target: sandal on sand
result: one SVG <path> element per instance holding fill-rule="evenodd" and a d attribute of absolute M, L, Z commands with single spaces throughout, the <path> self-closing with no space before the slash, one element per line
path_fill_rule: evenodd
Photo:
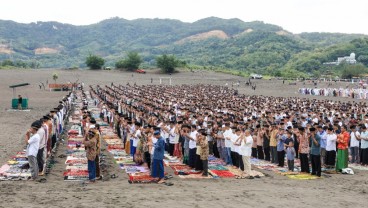
<path fill-rule="evenodd" d="M 41 178 L 35 181 L 38 181 L 36 182 L 42 183 L 46 183 L 47 179 L 45 178 Z"/>
<path fill-rule="evenodd" d="M 235 178 L 237 179 L 241 179 L 242 177 L 238 175 L 236 175 Z"/>
<path fill-rule="evenodd" d="M 246 179 L 254 179 L 254 177 L 252 176 L 247 176 Z"/>
<path fill-rule="evenodd" d="M 163 185 L 169 186 L 173 186 L 175 184 L 168 182 L 166 182 L 162 184 L 165 184 Z"/>
<path fill-rule="evenodd" d="M 254 178 L 262 178 L 258 175 L 255 175 Z"/>
<path fill-rule="evenodd" d="M 118 176 L 114 174 L 113 173 L 110 177 L 114 179 L 117 178 L 118 178 Z"/>
<path fill-rule="evenodd" d="M 169 176 L 165 176 L 164 179 L 167 180 L 173 178 L 173 176 L 171 175 L 167 175 Z"/>

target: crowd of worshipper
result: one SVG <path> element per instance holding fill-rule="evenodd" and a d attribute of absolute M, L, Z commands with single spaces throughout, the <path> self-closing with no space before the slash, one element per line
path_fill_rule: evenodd
<path fill-rule="evenodd" d="M 213 155 L 224 160 L 227 165 L 235 166 L 243 171 L 245 177 L 249 177 L 251 171 L 250 158 L 256 158 L 269 161 L 281 167 L 285 166 L 285 158 L 289 170 L 294 171 L 294 162 L 296 158 L 300 159 L 301 172 L 321 176 L 321 167 L 332 168 L 339 172 L 348 167 L 349 162 L 368 166 L 368 115 L 367 103 L 332 101 L 290 97 L 249 96 L 237 94 L 235 90 L 220 86 L 206 85 L 161 86 L 145 85 L 128 85 L 118 85 L 90 88 L 96 102 L 102 107 L 101 115 L 115 130 L 137 163 L 146 163 L 150 168 L 155 143 L 157 139 L 153 134 L 158 131 L 165 140 L 165 147 L 170 155 L 180 157 L 184 163 L 197 170 L 202 171 L 205 177 L 208 173 L 208 155 Z"/>
<path fill-rule="evenodd" d="M 59 102 L 58 106 L 49 111 L 48 113 L 38 120 L 34 121 L 31 126 L 26 132 L 25 137 L 25 141 L 27 145 L 26 151 L 26 155 L 28 159 L 29 167 L 31 174 L 31 178 L 28 180 L 38 180 L 39 176 L 43 176 L 49 172 L 48 168 L 46 166 L 46 162 L 53 154 L 57 148 L 57 144 L 61 139 L 65 123 L 65 120 L 71 108 L 73 93 L 71 92 L 61 100 Z"/>
<path fill-rule="evenodd" d="M 342 88 L 299 88 L 298 92 L 301 94 L 308 95 L 322 96 L 329 97 L 340 97 L 356 99 L 367 100 L 368 98 L 368 89 L 362 88 L 344 88 L 340 87 Z"/>
<path fill-rule="evenodd" d="M 102 180 L 103 176 L 101 172 L 100 163 L 101 146 L 102 138 L 100 124 L 97 123 L 96 120 L 88 109 L 88 101 L 90 98 L 82 88 L 81 93 L 76 93 L 81 97 L 76 97 L 76 99 L 82 100 L 82 107 L 80 110 L 79 115 L 81 115 L 81 134 L 84 138 L 82 144 L 84 145 L 86 153 L 88 170 L 88 175 L 89 183 L 94 183 L 98 180 Z M 94 104 L 97 105 L 97 103 Z M 105 119 L 108 120 L 110 119 Z"/>

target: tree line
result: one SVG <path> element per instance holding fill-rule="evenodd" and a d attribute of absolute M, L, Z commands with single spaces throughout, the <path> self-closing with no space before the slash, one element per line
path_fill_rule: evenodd
<path fill-rule="evenodd" d="M 177 67 L 184 67 L 186 66 L 186 62 L 180 60 L 173 55 L 170 55 L 164 54 L 160 56 L 157 56 L 155 60 L 156 64 L 157 67 L 160 68 L 163 73 L 173 73 Z M 137 70 L 143 62 L 142 57 L 136 52 L 128 52 L 125 58 L 120 59 L 120 60 L 115 63 L 115 68 L 117 69 L 131 71 Z M 105 60 L 101 57 L 97 55 L 90 54 L 86 59 L 86 64 L 89 68 L 93 70 L 100 69 L 104 66 L 105 62 Z"/>
<path fill-rule="evenodd" d="M 3 68 L 39 68 L 40 66 L 40 64 L 38 62 L 34 61 L 30 62 L 26 62 L 19 60 L 13 61 L 9 59 L 6 59 L 1 62 L 0 63 L 0 69 Z"/>

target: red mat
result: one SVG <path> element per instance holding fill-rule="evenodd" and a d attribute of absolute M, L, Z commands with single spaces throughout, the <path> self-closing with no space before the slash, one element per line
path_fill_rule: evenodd
<path fill-rule="evenodd" d="M 211 172 L 222 178 L 228 178 L 235 177 L 235 175 L 231 172 L 227 170 L 211 170 Z"/>

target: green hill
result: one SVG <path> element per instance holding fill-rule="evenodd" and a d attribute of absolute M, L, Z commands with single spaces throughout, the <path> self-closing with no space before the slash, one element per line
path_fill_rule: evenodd
<path fill-rule="evenodd" d="M 42 67 L 85 67 L 85 58 L 91 53 L 101 56 L 106 59 L 107 65 L 112 66 L 129 51 L 136 51 L 141 55 L 144 61 L 144 66 L 149 67 L 153 65 L 156 56 L 166 53 L 173 54 L 193 66 L 199 66 L 211 68 L 221 68 L 277 75 L 284 71 L 298 71 L 304 73 L 321 69 L 323 62 L 336 60 L 338 56 L 346 56 L 353 52 L 364 62 L 368 49 L 365 42 L 368 36 L 355 34 L 309 33 L 293 34 L 276 25 L 266 24 L 260 21 L 244 22 L 238 19 L 225 19 L 210 17 L 191 23 L 185 23 L 177 20 L 167 19 L 145 19 L 127 20 L 119 18 L 111 18 L 98 23 L 85 26 L 77 26 L 55 22 L 41 22 L 26 24 L 0 20 L 0 61 L 8 59 L 15 61 L 36 62 Z"/>

